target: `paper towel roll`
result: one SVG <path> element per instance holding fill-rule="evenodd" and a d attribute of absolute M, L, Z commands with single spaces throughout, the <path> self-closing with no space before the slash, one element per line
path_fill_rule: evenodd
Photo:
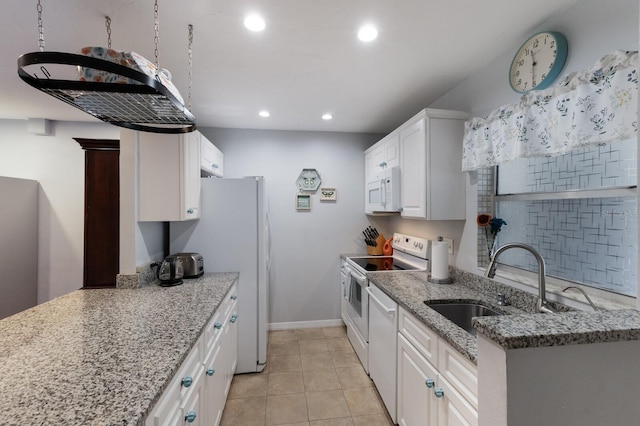
<path fill-rule="evenodd" d="M 449 277 L 448 259 L 448 242 L 433 241 L 431 249 L 431 278 L 439 280 L 446 279 Z"/>

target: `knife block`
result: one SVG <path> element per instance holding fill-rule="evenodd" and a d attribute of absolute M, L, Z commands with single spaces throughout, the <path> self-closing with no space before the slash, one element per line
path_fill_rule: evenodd
<path fill-rule="evenodd" d="M 368 246 L 366 247 L 367 255 L 369 255 L 378 256 L 383 255 L 383 247 L 386 240 L 385 239 L 383 235 L 379 235 L 375 240 L 376 246 L 372 247 L 373 246 Z"/>

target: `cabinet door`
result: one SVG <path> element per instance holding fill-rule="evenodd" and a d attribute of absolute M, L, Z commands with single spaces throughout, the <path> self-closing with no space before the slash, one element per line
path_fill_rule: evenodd
<path fill-rule="evenodd" d="M 167 135 L 141 132 L 137 132 L 139 140 L 139 165 L 138 169 L 139 191 L 139 221 L 179 221 L 199 218 L 200 180 L 199 133 L 195 132 L 179 135 Z"/>
<path fill-rule="evenodd" d="M 398 131 L 387 136 L 384 140 L 384 158 L 383 160 L 384 164 L 384 168 L 396 167 L 400 165 L 400 135 Z"/>
<path fill-rule="evenodd" d="M 192 132 L 184 135 L 181 141 L 182 169 L 181 213 L 183 216 L 183 220 L 196 219 L 200 217 L 200 134 L 196 132 Z"/>
<path fill-rule="evenodd" d="M 183 424 L 183 416 L 181 407 L 180 390 L 177 386 L 170 386 L 167 391 L 163 394 L 160 400 L 156 405 L 146 421 L 146 426 L 177 426 Z"/>
<path fill-rule="evenodd" d="M 437 415 L 433 390 L 427 386 L 427 381 L 432 379 L 434 387 L 437 380 L 437 372 L 402 335 L 398 333 L 397 408 L 397 421 L 400 426 L 437 425 Z"/>
<path fill-rule="evenodd" d="M 207 406 L 204 395 L 204 382 L 202 366 L 200 365 L 200 370 L 192 385 L 190 386 L 189 391 L 185 396 L 182 409 L 184 424 L 194 426 L 204 426 L 209 424 L 206 418 L 205 407 Z"/>
<path fill-rule="evenodd" d="M 412 218 L 421 218 L 426 219 L 427 187 L 426 166 L 426 157 L 425 118 L 421 118 L 404 128 L 400 133 L 401 171 L 401 188 L 402 216 Z"/>
<path fill-rule="evenodd" d="M 227 381 L 227 388 L 225 394 L 227 394 L 237 367 L 238 337 L 238 323 L 239 319 L 238 314 L 238 306 L 235 302 L 231 311 L 232 312 L 227 329 L 228 335 L 228 348 L 226 348 L 227 356 L 227 370 L 228 374 Z"/>
<path fill-rule="evenodd" d="M 465 399 L 445 380 L 440 378 L 436 386 L 442 390 L 442 397 L 436 398 L 435 403 L 437 407 L 437 415 L 438 425 L 445 426 L 474 426 L 478 425 L 478 415 L 476 409 Z"/>
<path fill-rule="evenodd" d="M 201 136 L 201 169 L 205 171 L 205 173 L 219 177 L 223 177 L 224 165 L 224 157 L 222 152 L 210 141 L 203 136 Z"/>
<path fill-rule="evenodd" d="M 224 362 L 224 355 L 222 352 L 223 349 L 219 339 L 216 344 L 212 347 L 205 360 L 204 365 L 205 370 L 204 385 L 204 394 L 206 402 L 205 415 L 207 425 L 217 426 L 220 422 L 225 402 L 225 398 L 224 391 L 225 387 Z"/>

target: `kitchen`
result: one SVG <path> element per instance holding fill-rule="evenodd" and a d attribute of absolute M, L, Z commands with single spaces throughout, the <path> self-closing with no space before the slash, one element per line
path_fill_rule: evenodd
<path fill-rule="evenodd" d="M 425 106 L 466 111 L 473 116 L 480 116 L 500 105 L 516 101 L 519 97 L 507 86 L 506 70 L 515 50 L 527 36 L 539 29 L 556 28 L 564 32 L 571 41 L 572 52 L 566 70 L 577 70 L 588 66 L 604 54 L 616 49 L 634 49 L 637 45 L 637 12 L 637 4 L 628 2 L 605 6 L 584 0 L 547 21 L 542 20 L 522 30 L 519 37 L 507 41 L 506 46 L 485 69 L 427 105 L 420 99 L 397 114 L 393 125 L 370 134 L 264 130 L 241 130 L 206 126 L 199 129 L 224 152 L 227 176 L 264 175 L 269 183 L 274 233 L 280 236 L 274 243 L 274 285 L 270 296 L 273 327 L 301 322 L 334 325 L 339 322 L 338 253 L 360 252 L 365 250 L 358 233 L 370 223 L 362 213 L 363 151 L 389 131 Z M 43 137 L 26 132 L 24 120 L 3 119 L 0 143 L 7 154 L 0 159 L 1 175 L 35 179 L 41 182 L 40 213 L 41 238 L 38 264 L 39 296 L 41 302 L 77 289 L 82 279 L 82 234 L 83 154 L 71 137 L 118 139 L 119 129 L 105 124 L 55 121 L 55 135 Z M 454 239 L 455 251 L 452 264 L 471 272 L 476 272 L 475 185 L 470 182 L 467 188 L 467 222 L 443 221 L 436 224 L 392 218 L 371 219 L 371 224 L 388 236 L 392 231 L 431 238 L 441 235 Z M 327 185 L 339 189 L 338 202 L 334 204 L 314 203 L 311 212 L 294 211 L 295 180 L 301 169 L 307 167 L 318 169 Z M 141 224 L 138 232 L 145 245 L 133 248 L 126 273 L 134 272 L 135 268 L 162 255 L 158 228 L 153 224 Z M 19 52 L 3 48 L 12 63 L 2 71 L 15 76 L 14 61 L 19 54 L 36 49 L 34 44 Z M 56 29 L 51 24 L 47 28 L 48 36 L 54 36 Z M 304 235 L 305 251 L 299 249 L 300 235 Z M 35 25 L 30 12 L 24 26 Z M 319 227 L 324 232 L 312 232 Z M 56 164 L 49 163 L 55 157 Z"/>

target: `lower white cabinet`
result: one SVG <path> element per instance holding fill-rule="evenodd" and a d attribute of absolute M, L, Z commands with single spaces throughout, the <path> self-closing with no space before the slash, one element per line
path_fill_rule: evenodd
<path fill-rule="evenodd" d="M 220 421 L 237 362 L 237 302 L 237 283 L 231 289 L 206 327 L 204 331 L 178 370 L 146 421 L 145 426 L 194 425 L 218 426 Z"/>
<path fill-rule="evenodd" d="M 429 363 L 402 334 L 398 334 L 398 369 L 397 373 L 398 383 L 397 420 L 399 425 L 403 426 L 418 425 L 437 425 L 437 412 L 435 408 L 435 398 L 433 394 L 437 373 Z M 434 383 L 430 388 L 429 379 Z"/>
<path fill-rule="evenodd" d="M 462 425 L 478 425 L 477 402 L 477 367 L 404 309 L 400 308 L 399 317 L 397 381 L 398 394 L 397 411 L 398 424 L 404 426 L 430 425 L 437 426 Z"/>

